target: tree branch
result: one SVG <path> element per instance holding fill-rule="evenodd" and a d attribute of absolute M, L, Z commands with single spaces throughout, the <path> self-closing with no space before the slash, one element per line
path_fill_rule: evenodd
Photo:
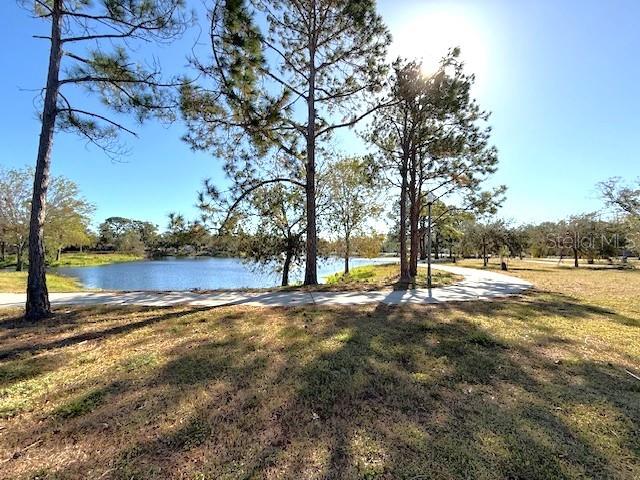
<path fill-rule="evenodd" d="M 340 128 L 352 126 L 354 125 L 370 114 L 380 109 L 393 105 L 396 102 L 391 102 L 386 104 L 379 104 L 371 108 L 362 114 L 356 117 L 349 121 L 338 124 L 331 125 L 317 132 L 316 137 L 317 138 L 333 130 Z"/>
<path fill-rule="evenodd" d="M 69 107 L 67 108 L 58 108 L 57 111 L 60 112 L 66 112 L 71 114 L 75 113 L 84 115 L 99 119 L 107 123 L 136 137 L 138 136 L 135 132 L 112 120 L 102 115 L 87 111 Z"/>

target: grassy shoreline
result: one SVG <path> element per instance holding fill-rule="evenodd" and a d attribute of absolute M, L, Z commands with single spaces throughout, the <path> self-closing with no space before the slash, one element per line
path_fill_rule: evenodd
<path fill-rule="evenodd" d="M 114 253 L 111 252 L 107 253 L 62 253 L 60 261 L 55 261 L 50 263 L 49 266 L 53 268 L 64 267 L 98 266 L 116 263 L 120 263 L 143 260 L 145 257 L 141 255 L 128 254 L 122 253 Z"/>
<path fill-rule="evenodd" d="M 60 261 L 52 261 L 47 264 L 49 268 L 66 267 L 97 266 L 115 263 L 120 263 L 134 261 L 145 260 L 144 256 L 140 255 L 108 252 L 100 253 L 62 253 Z M 16 265 L 15 255 L 9 255 L 6 260 L 0 263 L 0 270 L 8 270 Z M 29 264 L 25 262 L 25 270 Z"/>
<path fill-rule="evenodd" d="M 69 267 L 75 267 L 96 266 L 141 260 L 145 257 L 135 255 L 114 253 L 75 253 L 71 254 L 62 254 L 60 261 L 52 263 L 48 268 Z M 21 272 L 17 272 L 8 268 L 11 263 L 7 263 L 0 271 L 0 293 L 24 293 L 26 289 L 28 266 L 25 266 L 25 270 Z M 56 293 L 65 292 L 75 292 L 88 290 L 76 278 L 70 277 L 50 272 L 47 275 L 47 284 L 49 292 Z"/>

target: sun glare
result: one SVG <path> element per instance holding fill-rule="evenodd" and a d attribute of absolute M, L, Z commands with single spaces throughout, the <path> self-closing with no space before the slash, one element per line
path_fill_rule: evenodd
<path fill-rule="evenodd" d="M 461 56 L 467 67 L 467 71 L 476 74 L 479 81 L 487 74 L 487 47 L 486 34 L 482 31 L 480 23 L 471 12 L 445 5 L 426 9 L 401 20 L 393 29 L 394 39 L 393 46 L 390 52 L 393 58 L 398 56 L 421 59 L 425 73 L 432 73 L 437 67 L 439 62 L 449 49 L 456 47 L 461 47 Z"/>

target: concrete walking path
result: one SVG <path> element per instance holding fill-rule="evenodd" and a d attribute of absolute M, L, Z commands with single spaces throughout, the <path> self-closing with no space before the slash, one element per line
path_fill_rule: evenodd
<path fill-rule="evenodd" d="M 188 305 L 204 307 L 211 307 L 237 305 L 262 306 L 293 306 L 310 304 L 323 305 L 357 305 L 371 303 L 381 303 L 390 305 L 411 304 L 428 304 L 458 301 L 483 300 L 518 294 L 530 288 L 532 284 L 524 280 L 495 272 L 454 266 L 434 265 L 432 268 L 463 276 L 464 280 L 449 286 L 430 289 L 394 290 L 390 289 L 367 292 L 322 292 L 288 291 L 257 292 L 225 291 L 210 293 L 184 292 L 156 292 L 150 291 L 128 292 L 102 292 L 50 293 L 51 305 L 130 305 L 159 307 L 179 305 Z M 26 300 L 26 294 L 0 293 L 0 307 L 23 307 Z"/>

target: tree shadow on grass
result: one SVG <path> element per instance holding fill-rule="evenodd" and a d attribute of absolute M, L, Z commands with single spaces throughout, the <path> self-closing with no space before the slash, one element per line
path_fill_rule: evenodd
<path fill-rule="evenodd" d="M 204 307 L 195 309 L 189 308 L 180 312 L 176 312 L 174 307 L 159 308 L 141 307 L 135 310 L 141 312 L 149 312 L 166 311 L 161 315 L 153 315 L 134 322 L 120 323 L 107 328 L 88 331 L 80 334 L 68 336 L 53 341 L 30 343 L 24 342 L 20 345 L 5 349 L 0 349 L 0 360 L 9 359 L 27 353 L 32 353 L 62 348 L 93 340 L 103 340 L 115 336 L 128 333 L 170 319 L 209 309 Z M 77 324 L 88 311 L 95 316 L 95 309 L 79 309 L 71 311 L 67 314 L 58 314 L 40 324 L 36 325 L 35 328 L 42 329 L 54 329 L 56 334 L 74 330 L 71 326 Z M 117 312 L 117 309 L 112 308 L 108 310 L 103 311 Z M 23 325 L 18 328 L 27 328 Z M 10 329 L 16 327 L 6 326 Z M 32 323 L 31 328 L 35 327 Z"/>
<path fill-rule="evenodd" d="M 54 307 L 51 315 L 40 320 L 32 321 L 25 319 L 23 309 L 14 309 L 10 310 L 13 314 L 5 316 L 0 320 L 0 332 L 7 334 L 11 334 L 13 329 L 18 332 L 26 330 L 30 330 L 46 328 L 71 329 L 87 323 L 87 316 L 92 316 L 99 318 L 98 314 L 109 312 L 118 308 L 118 306 L 110 305 L 89 305 L 85 306 L 77 305 L 63 305 Z M 149 310 L 149 307 L 128 307 L 132 311 L 140 311 Z"/>
<path fill-rule="evenodd" d="M 46 473 L 53 478 L 85 478 L 85 472 L 113 479 L 208 478 L 318 478 L 327 479 L 386 478 L 636 478 L 640 470 L 640 383 L 623 374 L 618 366 L 583 358 L 571 363 L 559 363 L 526 344 L 503 341 L 473 321 L 473 314 L 491 314 L 504 320 L 516 314 L 532 323 L 542 316 L 564 313 L 578 320 L 604 314 L 589 306 L 569 305 L 563 297 L 538 305 L 536 297 L 510 300 L 509 308 L 497 302 L 426 307 L 377 307 L 274 309 L 253 317 L 237 311 L 220 313 L 209 338 L 187 339 L 168 353 L 168 361 L 150 370 L 141 383 L 123 384 L 95 405 L 63 424 L 55 423 L 67 439 L 83 434 L 92 442 L 120 438 L 120 443 L 101 445 L 103 453 Z M 572 352 L 577 347 L 547 331 L 548 341 Z M 102 424 L 114 425 L 104 434 Z M 126 376 L 111 381 L 124 382 Z"/>
<path fill-rule="evenodd" d="M 25 381 L 55 370 L 66 364 L 67 360 L 67 354 L 60 352 L 53 352 L 37 357 L 16 359 L 3 362 L 0 366 L 0 390 L 7 388 L 14 384 Z"/>

